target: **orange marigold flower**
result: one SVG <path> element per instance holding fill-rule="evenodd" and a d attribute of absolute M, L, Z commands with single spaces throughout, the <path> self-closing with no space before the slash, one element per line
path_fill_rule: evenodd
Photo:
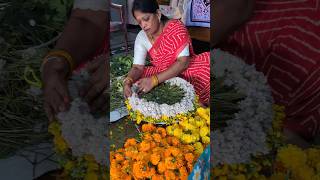
<path fill-rule="evenodd" d="M 152 176 L 151 180 L 165 180 L 163 176 L 164 175 L 158 175 L 156 174 Z"/>
<path fill-rule="evenodd" d="M 156 128 L 153 124 L 149 123 L 145 124 L 143 124 L 142 127 L 142 132 L 151 132 L 155 130 Z"/>
<path fill-rule="evenodd" d="M 154 175 L 156 174 L 155 168 L 153 167 L 149 168 L 147 168 L 145 172 L 145 176 L 146 178 L 150 178 Z"/>
<path fill-rule="evenodd" d="M 189 173 L 190 172 L 193 170 L 193 163 L 189 163 L 188 161 L 187 165 Z"/>
<path fill-rule="evenodd" d="M 156 148 L 157 147 L 157 143 L 153 141 L 150 142 L 151 149 Z"/>
<path fill-rule="evenodd" d="M 179 149 L 175 147 L 170 147 L 170 149 L 168 150 L 170 150 L 172 155 L 175 157 L 179 155 L 180 153 L 181 155 L 181 153 L 180 149 Z"/>
<path fill-rule="evenodd" d="M 144 166 L 143 162 L 139 161 L 135 161 L 137 162 L 134 162 L 132 168 L 133 174 L 135 178 L 142 178 L 144 177 L 144 173 L 143 168 L 144 170 Z"/>
<path fill-rule="evenodd" d="M 176 162 L 175 158 L 171 157 L 166 157 L 165 160 L 165 164 L 167 169 L 169 169 L 173 170 L 177 168 L 176 163 Z"/>
<path fill-rule="evenodd" d="M 164 173 L 166 180 L 176 180 L 176 177 L 174 171 L 170 170 L 166 170 Z"/>
<path fill-rule="evenodd" d="M 172 145 L 175 146 L 179 146 L 180 144 L 180 140 L 176 137 L 172 137 Z"/>
<path fill-rule="evenodd" d="M 143 139 L 147 141 L 152 141 L 153 139 L 151 134 L 150 133 L 146 133 L 143 135 Z"/>
<path fill-rule="evenodd" d="M 123 161 L 124 160 L 124 156 L 121 154 L 117 153 L 116 155 L 115 153 L 115 159 L 118 161 Z"/>
<path fill-rule="evenodd" d="M 161 161 L 160 161 L 157 166 L 158 171 L 161 175 L 162 174 L 165 172 L 166 168 L 165 162 Z"/>
<path fill-rule="evenodd" d="M 183 146 L 185 147 L 181 148 L 185 153 L 188 152 L 193 152 L 194 151 L 194 147 L 191 145 L 185 145 Z"/>
<path fill-rule="evenodd" d="M 142 141 L 139 145 L 139 151 L 140 151 L 144 152 L 149 150 L 150 148 L 150 143 L 145 141 Z"/>
<path fill-rule="evenodd" d="M 186 160 L 189 162 L 187 163 L 192 163 L 194 160 L 194 155 L 192 153 L 188 153 L 184 155 Z"/>
<path fill-rule="evenodd" d="M 157 165 L 159 163 L 160 159 L 161 158 L 159 154 L 155 153 L 153 153 L 152 155 L 151 153 L 150 160 L 153 165 Z"/>
<path fill-rule="evenodd" d="M 157 131 L 156 132 L 160 134 L 161 134 L 161 135 L 163 138 L 166 137 L 167 133 L 166 134 L 166 129 L 165 129 L 161 127 L 157 128 Z"/>
<path fill-rule="evenodd" d="M 180 179 L 182 180 L 186 180 L 188 177 L 188 173 L 186 167 L 180 167 L 179 169 Z"/>
<path fill-rule="evenodd" d="M 185 161 L 181 158 L 177 158 L 176 160 L 176 164 L 177 168 L 181 168 L 182 167 L 185 165 Z"/>
<path fill-rule="evenodd" d="M 133 146 L 137 144 L 136 139 L 132 138 L 130 138 L 126 140 L 124 147 L 126 148 L 130 146 Z"/>
<path fill-rule="evenodd" d="M 160 143 L 162 138 L 160 134 L 156 133 L 155 132 L 152 136 L 155 142 L 156 142 Z"/>

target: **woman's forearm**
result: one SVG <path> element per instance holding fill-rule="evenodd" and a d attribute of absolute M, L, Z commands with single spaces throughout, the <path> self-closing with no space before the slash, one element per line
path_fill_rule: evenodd
<path fill-rule="evenodd" d="M 237 28 L 248 20 L 251 16 L 253 12 L 254 4 L 255 0 L 218 0 L 213 3 L 212 4 L 211 17 L 212 15 L 211 37 L 211 41 L 213 46 L 217 45 L 220 42 L 224 39 L 230 34 Z"/>
<path fill-rule="evenodd" d="M 107 11 L 99 11 L 85 10 L 75 9 L 72 13 L 70 18 L 66 25 L 62 34 L 56 45 L 56 49 L 63 49 L 67 51 L 73 58 L 76 64 L 77 65 L 81 64 L 83 60 L 87 60 L 103 43 L 104 38 L 109 27 L 109 23 L 107 23 L 109 18 Z"/>
<path fill-rule="evenodd" d="M 134 82 L 141 78 L 142 74 L 143 74 L 144 66 L 142 65 L 133 65 L 133 66 L 129 72 L 127 76 L 133 79 Z"/>
<path fill-rule="evenodd" d="M 188 68 L 189 62 L 189 57 L 181 57 L 171 66 L 166 70 L 158 74 L 157 77 L 159 81 L 159 83 L 163 82 L 168 79 L 175 77 L 182 73 L 182 72 Z"/>

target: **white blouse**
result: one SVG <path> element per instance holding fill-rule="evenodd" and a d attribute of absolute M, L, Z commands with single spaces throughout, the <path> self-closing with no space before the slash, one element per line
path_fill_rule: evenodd
<path fill-rule="evenodd" d="M 74 0 L 73 8 L 76 9 L 88 9 L 96 11 L 100 10 L 105 11 L 109 11 L 109 1 L 107 0 Z"/>
<path fill-rule="evenodd" d="M 148 38 L 146 34 L 142 29 L 138 34 L 135 40 L 134 51 L 134 55 L 133 64 L 141 65 L 145 65 L 145 61 L 148 51 L 151 49 L 152 45 Z M 185 56 L 189 56 L 190 55 L 189 50 L 189 45 L 187 44 L 186 46 L 178 56 L 179 57 Z"/>

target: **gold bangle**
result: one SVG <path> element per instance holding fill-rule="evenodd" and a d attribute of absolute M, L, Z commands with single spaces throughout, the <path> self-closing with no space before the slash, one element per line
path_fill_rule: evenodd
<path fill-rule="evenodd" d="M 153 87 L 157 86 L 159 83 L 158 77 L 155 75 L 153 75 L 152 78 Z"/>
<path fill-rule="evenodd" d="M 134 82 L 133 78 L 132 78 L 128 76 L 123 80 L 123 85 L 126 81 L 130 81 L 132 84 Z"/>
<path fill-rule="evenodd" d="M 75 63 L 73 59 L 69 53 L 67 51 L 63 50 L 53 50 L 51 51 L 46 55 L 42 64 L 43 67 L 46 63 L 47 63 L 49 59 L 47 58 L 54 56 L 63 57 L 68 63 L 70 67 L 70 73 L 72 73 L 72 71 L 73 71 L 75 67 Z"/>

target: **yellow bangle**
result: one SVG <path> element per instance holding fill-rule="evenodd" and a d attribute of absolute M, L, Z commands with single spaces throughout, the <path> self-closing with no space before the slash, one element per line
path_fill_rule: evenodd
<path fill-rule="evenodd" d="M 157 86 L 159 83 L 158 77 L 155 75 L 152 76 L 152 81 L 153 87 Z"/>
<path fill-rule="evenodd" d="M 71 74 L 75 67 L 74 59 L 73 61 L 73 59 L 69 53 L 67 51 L 63 50 L 53 50 L 51 51 L 46 55 L 42 64 L 43 67 L 48 61 L 50 56 L 51 57 L 55 56 L 62 57 L 67 61 L 68 61 L 68 63 L 70 67 L 70 72 Z"/>

